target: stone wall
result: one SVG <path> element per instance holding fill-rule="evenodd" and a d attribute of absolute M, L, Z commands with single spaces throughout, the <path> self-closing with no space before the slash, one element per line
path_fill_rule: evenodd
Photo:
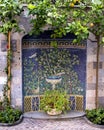
<path fill-rule="evenodd" d="M 12 77 L 11 92 L 11 97 L 12 105 L 15 107 L 19 107 L 21 110 L 23 107 L 23 99 L 22 82 L 22 37 L 25 35 L 21 33 L 14 33 L 12 36 L 12 40 L 16 40 L 16 50 L 13 51 L 13 58 L 12 69 L 12 73 L 13 79 Z M 91 33 L 90 36 L 87 42 L 87 67 L 86 74 L 87 76 L 86 81 L 86 108 L 89 109 L 95 108 L 95 90 L 96 76 L 95 78 L 96 70 L 95 68 L 96 64 L 96 41 L 93 35 Z M 5 42 L 6 38 L 2 33 L 0 36 L 0 99 L 2 99 L 2 92 L 3 86 L 7 77 L 4 71 L 6 64 L 6 58 L 7 54 L 6 49 L 6 45 L 3 46 L 3 42 Z M 104 48 L 102 47 L 101 46 L 100 55 L 99 78 L 99 102 L 100 106 L 104 106 L 104 70 Z M 25 30 L 27 33 L 29 29 L 28 23 L 28 20 L 26 18 L 21 20 L 21 25 Z"/>
<path fill-rule="evenodd" d="M 23 34 L 15 33 L 12 36 L 12 40 L 16 40 L 15 48 L 14 48 L 13 52 L 13 56 L 11 68 L 12 77 L 11 86 L 11 102 L 13 107 L 20 107 L 18 108 L 22 109 L 23 100 L 22 99 L 22 66 L 21 51 L 21 41 Z M 2 101 L 3 95 L 3 91 L 2 93 L 3 87 L 5 84 L 7 77 L 7 76 L 4 70 L 5 70 L 6 65 L 7 61 L 7 43 L 6 36 L 5 36 L 2 34 L 0 34 L 0 98 Z"/>
<path fill-rule="evenodd" d="M 87 69 L 86 71 L 87 77 L 86 81 L 87 79 L 86 90 L 86 107 L 87 109 L 91 109 L 95 108 L 95 98 L 96 90 L 95 92 L 96 80 L 96 53 L 97 49 L 96 48 L 97 46 L 95 38 L 91 33 L 87 42 Z M 99 106 L 104 107 L 104 82 L 103 78 L 104 76 L 104 50 L 103 45 L 100 49 L 100 57 L 99 72 L 99 94 L 98 92 L 99 98 Z"/>
<path fill-rule="evenodd" d="M 13 51 L 13 59 L 11 69 L 12 67 L 12 77 L 11 92 L 11 99 L 13 106 L 20 107 L 22 109 L 23 100 L 22 99 L 22 60 L 21 56 L 22 58 L 21 54 L 22 56 L 21 47 L 21 43 L 22 35 L 18 33 L 14 33 L 12 37 L 13 40 L 16 40 L 16 51 Z"/>
<path fill-rule="evenodd" d="M 5 70 L 6 64 L 7 63 L 6 57 L 7 57 L 6 47 L 5 46 L 6 45 L 6 41 L 4 41 L 7 38 L 3 35 L 2 34 L 0 35 L 0 102 L 3 99 L 3 92 L 2 91 L 3 90 L 3 87 L 5 83 L 7 78 L 7 75 L 6 75 L 4 70 Z M 4 44 L 5 44 L 5 45 Z M 4 45 L 4 46 L 3 45 Z"/>

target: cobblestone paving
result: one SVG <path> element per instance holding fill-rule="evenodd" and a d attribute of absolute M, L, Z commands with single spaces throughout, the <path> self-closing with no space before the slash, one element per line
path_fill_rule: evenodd
<path fill-rule="evenodd" d="M 23 122 L 15 126 L 7 127 L 1 127 L 0 125 L 0 130 L 102 130 L 101 128 L 97 128 L 93 127 L 92 126 L 87 124 L 85 120 L 82 118 L 71 119 L 63 120 L 39 120 L 26 118 L 22 121 Z"/>

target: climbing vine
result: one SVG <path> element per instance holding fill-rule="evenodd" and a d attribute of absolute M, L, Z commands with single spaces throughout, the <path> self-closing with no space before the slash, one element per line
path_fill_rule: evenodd
<path fill-rule="evenodd" d="M 4 98 L 3 101 L 3 105 L 4 109 L 6 106 L 10 106 L 10 100 L 9 99 L 11 98 L 8 97 L 10 90 L 10 85 L 9 87 L 12 77 L 10 70 L 9 70 L 11 65 L 12 57 L 12 50 L 8 50 L 7 55 L 7 66 L 5 68 L 5 72 L 7 75 L 7 81 L 5 85 L 4 84 L 3 93 Z"/>
<path fill-rule="evenodd" d="M 7 37 L 7 65 L 5 69 L 5 71 L 7 75 L 7 81 L 4 87 L 3 91 L 4 101 L 3 101 L 5 105 L 5 106 L 10 105 L 11 101 L 11 77 L 12 79 L 11 71 L 11 67 L 12 55 L 11 40 L 11 34 L 16 31 L 16 32 L 19 31 L 20 31 L 19 25 L 19 21 L 17 20 L 17 16 L 21 16 L 20 15 L 22 11 L 23 10 L 21 5 L 18 1 L 10 0 L 0 0 L 0 22 L 1 20 L 0 28 L 0 32 L 5 34 Z"/>

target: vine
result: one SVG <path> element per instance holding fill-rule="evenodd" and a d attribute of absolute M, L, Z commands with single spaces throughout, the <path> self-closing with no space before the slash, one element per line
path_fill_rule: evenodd
<path fill-rule="evenodd" d="M 10 0 L 0 0 L 0 22 L 1 20 L 0 28 L 0 32 L 6 35 L 7 39 L 7 65 L 5 69 L 5 73 L 7 74 L 7 81 L 5 85 L 4 84 L 3 92 L 4 100 L 3 102 L 4 106 L 7 106 L 11 104 L 11 82 L 12 78 L 11 71 L 12 55 L 11 42 L 11 36 L 13 32 L 17 32 L 22 30 L 19 27 L 19 21 L 17 19 L 18 15 L 19 17 L 20 15 L 23 10 L 23 6 L 21 6 L 22 3 L 18 1 Z"/>
<path fill-rule="evenodd" d="M 12 53 L 11 46 L 9 45 L 7 45 L 7 66 L 5 68 L 5 72 L 7 75 L 7 81 L 5 85 L 4 84 L 3 93 L 4 98 L 3 101 L 3 106 L 4 108 L 8 106 L 10 106 L 10 89 L 12 77 L 11 70 L 12 57 Z"/>

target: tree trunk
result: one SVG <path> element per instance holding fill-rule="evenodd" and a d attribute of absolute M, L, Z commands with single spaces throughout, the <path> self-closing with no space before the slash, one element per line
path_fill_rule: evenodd
<path fill-rule="evenodd" d="M 11 32 L 9 30 L 8 35 L 8 45 L 7 58 L 7 66 L 8 72 L 7 77 L 8 91 L 7 97 L 8 97 L 9 102 L 11 102 L 11 61 L 10 57 L 11 53 Z"/>
<path fill-rule="evenodd" d="M 97 110 L 98 108 L 99 103 L 98 99 L 98 95 L 99 81 L 99 63 L 100 49 L 100 45 L 99 41 L 100 43 L 100 39 L 101 38 L 97 37 L 97 48 L 96 61 L 96 88 L 95 92 L 96 90 L 95 95 L 95 106 Z"/>

